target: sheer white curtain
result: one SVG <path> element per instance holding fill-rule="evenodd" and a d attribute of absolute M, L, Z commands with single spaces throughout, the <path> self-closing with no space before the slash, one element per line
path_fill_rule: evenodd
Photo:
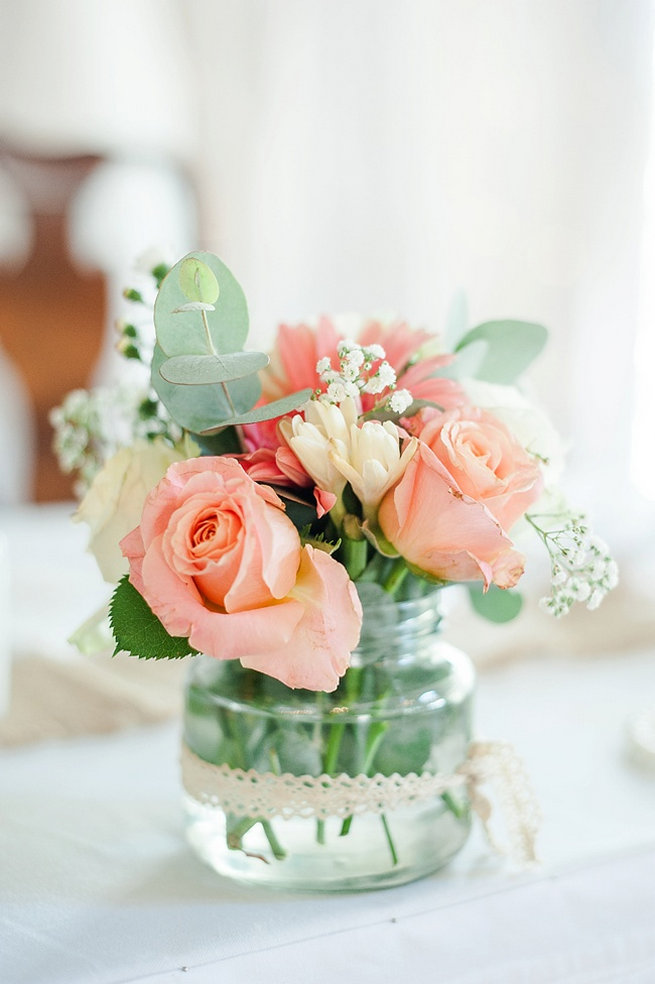
<path fill-rule="evenodd" d="M 471 323 L 502 315 L 542 321 L 551 330 L 551 344 L 533 374 L 538 393 L 572 447 L 570 480 L 604 525 L 624 531 L 628 521 L 629 469 L 644 208 L 643 184 L 648 148 L 652 86 L 652 3 L 648 0 L 459 0 L 374 0 L 315 2 L 304 0 L 191 0 L 187 5 L 201 83 L 203 147 L 197 166 L 205 244 L 220 252 L 243 283 L 250 301 L 255 340 L 267 342 L 277 321 L 331 310 L 394 311 L 441 331 L 456 292 L 466 291 Z"/>

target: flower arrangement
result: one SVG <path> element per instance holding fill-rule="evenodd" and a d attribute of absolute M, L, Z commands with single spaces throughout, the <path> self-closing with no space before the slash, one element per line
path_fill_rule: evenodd
<path fill-rule="evenodd" d="M 475 611 L 499 622 L 515 616 L 522 605 L 517 587 L 526 563 L 517 543 L 520 537 L 535 535 L 549 557 L 553 591 L 542 605 L 558 617 L 579 600 L 593 609 L 617 580 L 616 567 L 605 545 L 591 533 L 585 517 L 567 509 L 557 488 L 559 444 L 551 425 L 520 391 L 517 381 L 545 344 L 547 332 L 539 324 L 493 320 L 464 332 L 449 353 L 436 336 L 398 321 L 319 319 L 315 324 L 281 325 L 272 355 L 243 350 L 248 331 L 247 305 L 240 286 L 218 257 L 197 251 L 171 267 L 153 265 L 155 347 L 149 350 L 145 332 L 136 323 L 121 323 L 119 349 L 150 372 L 143 386 L 116 390 L 113 412 L 107 391 L 73 394 L 52 414 L 62 467 L 79 474 L 85 489 L 76 517 L 91 527 L 90 547 L 106 580 L 115 585 L 109 615 L 116 648 L 142 658 L 176 658 L 199 652 L 304 691 L 354 693 L 355 683 L 342 683 L 362 630 L 362 598 L 414 599 L 455 583 L 467 584 Z M 312 773 L 357 772 L 343 748 L 324 746 Z M 366 769 L 372 775 L 382 727 L 364 740 Z M 150 302 L 141 290 L 124 294 L 139 309 L 149 314 Z M 410 748 L 399 771 L 421 771 Z M 229 832 L 240 846 L 244 827 L 237 818 Z"/>
<path fill-rule="evenodd" d="M 74 392 L 52 415 L 62 467 L 76 471 L 88 486 L 76 516 L 91 527 L 91 548 L 107 581 L 118 584 L 110 611 L 117 648 L 144 657 L 179 657 L 199 650 L 221 659 L 234 658 L 293 687 L 333 691 L 346 668 L 360 631 L 361 609 L 355 584 L 372 581 L 397 598 L 434 586 L 467 582 L 477 611 L 501 621 L 518 613 L 521 598 L 514 589 L 524 572 L 524 559 L 512 538 L 520 525 L 538 536 L 550 556 L 553 590 L 544 607 L 559 616 L 580 600 L 594 608 L 616 581 L 616 567 L 603 543 L 592 535 L 585 517 L 567 510 L 553 484 L 558 442 L 545 417 L 512 385 L 546 343 L 542 326 L 514 321 L 487 322 L 463 334 L 451 354 L 439 350 L 437 337 L 402 323 L 361 319 L 355 341 L 325 317 L 315 325 L 280 326 L 272 356 L 241 350 L 248 333 L 247 305 L 240 287 L 225 266 L 211 254 L 193 253 L 171 268 L 154 264 L 156 345 L 150 356 L 137 326 L 122 322 L 119 348 L 128 359 L 151 363 L 150 388 L 122 387 L 112 391 Z M 128 289 L 124 295 L 137 305 L 145 302 L 142 292 Z"/>

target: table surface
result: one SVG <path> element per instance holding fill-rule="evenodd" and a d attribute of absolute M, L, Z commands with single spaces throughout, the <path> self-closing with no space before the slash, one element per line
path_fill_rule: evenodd
<path fill-rule="evenodd" d="M 209 984 L 218 981 L 332 982 L 341 976 L 364 982 L 407 978 L 439 984 L 653 983 L 655 974 L 655 767 L 632 757 L 625 730 L 629 716 L 655 703 L 655 645 L 590 657 L 556 653 L 488 667 L 480 675 L 476 717 L 478 736 L 510 740 L 525 760 L 544 813 L 539 868 L 523 872 L 490 852 L 479 829 L 451 866 L 414 884 L 376 892 L 328 895 L 292 894 L 235 885 L 212 872 L 193 856 L 184 839 L 177 766 L 179 722 L 22 746 L 0 751 L 0 980 L 9 984 L 174 984 Z M 84 535 L 69 535 L 66 509 L 29 509 L 0 513 L 0 529 L 7 533 L 13 565 L 12 637 L 17 652 L 47 645 L 65 659 L 65 636 L 106 591 L 77 553 Z M 47 603 L 36 620 L 29 597 L 34 585 Z M 36 578 L 28 556 L 35 544 L 44 545 Z"/>

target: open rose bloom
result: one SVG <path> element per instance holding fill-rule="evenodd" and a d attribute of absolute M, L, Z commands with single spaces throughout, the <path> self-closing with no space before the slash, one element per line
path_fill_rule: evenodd
<path fill-rule="evenodd" d="M 80 508 L 78 517 L 90 523 L 103 572 L 123 576 L 113 597 L 112 621 L 117 647 L 147 657 L 203 652 L 219 660 L 236 660 L 293 688 L 334 691 L 358 643 L 363 615 L 356 582 L 374 580 L 398 600 L 453 583 L 466 583 L 482 592 L 489 616 L 503 594 L 516 588 L 525 568 L 520 537 L 535 534 L 545 547 L 554 589 L 544 606 L 559 616 L 578 599 L 594 606 L 616 581 L 616 570 L 602 542 L 592 537 L 584 518 L 560 506 L 553 512 L 551 434 L 546 455 L 528 423 L 541 418 L 521 393 L 519 377 L 546 340 L 543 328 L 517 322 L 490 322 L 465 333 L 452 352 L 445 351 L 436 336 L 398 321 L 320 319 L 316 324 L 282 325 L 271 357 L 244 351 L 248 311 L 230 272 L 211 254 L 190 254 L 164 277 L 155 308 L 157 344 L 151 365 L 153 454 L 142 445 L 100 472 Z M 485 349 L 477 370 L 471 370 L 471 343 Z M 140 630 L 151 619 L 157 652 Z M 138 463 L 138 489 L 130 499 L 131 477 Z M 139 355 L 138 337 L 126 346 Z"/>

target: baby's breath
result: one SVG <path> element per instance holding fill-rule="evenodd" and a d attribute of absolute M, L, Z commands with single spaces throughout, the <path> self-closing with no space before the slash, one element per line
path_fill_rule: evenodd
<path fill-rule="evenodd" d="M 329 403 L 340 403 L 348 397 L 357 397 L 361 394 L 384 395 L 376 409 L 388 409 L 393 413 L 403 413 L 411 404 L 413 399 L 409 390 L 396 390 L 396 373 L 392 366 L 386 361 L 384 348 L 377 344 L 362 346 L 348 338 L 339 342 L 337 350 L 339 361 L 339 370 L 333 369 L 330 359 L 326 357 L 319 359 L 316 365 L 317 374 L 327 391 L 320 398 Z"/>
<path fill-rule="evenodd" d="M 558 618 L 566 614 L 575 602 L 586 603 L 587 608 L 592 610 L 598 607 L 605 596 L 618 582 L 618 568 L 603 540 L 593 533 L 584 514 L 565 511 L 558 514 L 527 515 L 526 519 L 539 535 L 549 552 L 551 567 L 551 594 L 540 601 L 541 608 Z"/>
<path fill-rule="evenodd" d="M 78 389 L 68 393 L 62 404 L 50 412 L 50 421 L 54 429 L 53 446 L 63 472 L 67 474 L 76 473 L 76 494 L 82 495 L 105 462 L 121 447 L 129 445 L 137 438 L 152 439 L 157 436 L 167 436 L 173 442 L 179 438 L 181 431 L 160 415 L 160 404 L 144 389 L 128 385 L 113 387 L 98 387 L 91 390 Z"/>

